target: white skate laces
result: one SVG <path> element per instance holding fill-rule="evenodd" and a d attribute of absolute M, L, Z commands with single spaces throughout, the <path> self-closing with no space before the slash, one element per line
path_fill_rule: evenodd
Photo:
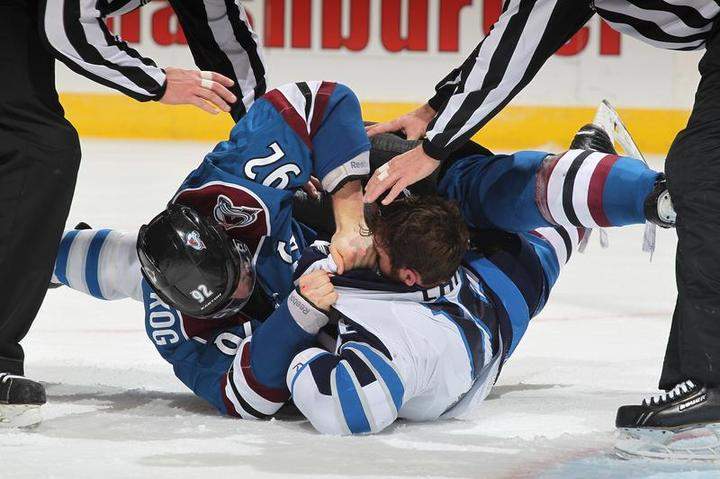
<path fill-rule="evenodd" d="M 585 233 L 583 239 L 579 242 L 578 247 L 578 251 L 584 254 L 588 244 L 593 231 L 597 230 L 599 235 L 599 241 L 601 248 L 606 249 L 609 247 L 609 240 L 608 235 L 605 229 L 600 227 L 595 228 L 585 228 Z"/>
<path fill-rule="evenodd" d="M 644 406 L 650 406 L 661 405 L 670 402 L 683 395 L 688 393 L 698 386 L 691 380 L 687 380 L 675 386 L 672 390 L 665 393 L 653 396 L 643 399 L 642 404 Z"/>
<path fill-rule="evenodd" d="M 15 375 L 8 373 L 0 373 L 0 383 L 5 383 L 10 380 L 16 378 L 20 379 L 22 376 Z"/>
<path fill-rule="evenodd" d="M 649 221 L 646 221 L 643 236 L 642 251 L 650 254 L 650 261 L 652 261 L 656 245 L 656 236 L 657 226 L 653 223 Z"/>

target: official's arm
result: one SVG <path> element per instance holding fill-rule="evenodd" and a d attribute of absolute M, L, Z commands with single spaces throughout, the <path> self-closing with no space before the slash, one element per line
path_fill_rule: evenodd
<path fill-rule="evenodd" d="M 438 160 L 444 160 L 455 150 L 464 144 L 492 118 L 518 93 L 530 82 L 548 58 L 566 43 L 594 14 L 588 2 L 579 2 L 572 0 L 506 0 L 500 19 L 493 25 L 491 30 L 461 66 L 454 70 L 436 86 L 436 95 L 427 102 L 438 113 L 428 126 L 427 139 L 422 145 L 426 154 Z"/>

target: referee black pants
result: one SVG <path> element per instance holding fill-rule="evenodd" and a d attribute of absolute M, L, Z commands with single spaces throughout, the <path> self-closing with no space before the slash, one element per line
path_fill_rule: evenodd
<path fill-rule="evenodd" d="M 660 384 L 661 389 L 669 389 L 685 379 L 692 379 L 711 385 L 720 385 L 720 35 L 716 34 L 709 43 L 699 66 L 701 79 L 696 95 L 693 110 L 686 128 L 678 134 L 669 152 L 666 167 L 669 188 L 678 217 L 677 224 L 678 243 L 676 261 L 676 274 L 678 293 Z"/>
<path fill-rule="evenodd" d="M 0 0 L 0 370 L 23 375 L 24 353 L 19 343 L 27 333 L 44 298 L 51 275 L 58 244 L 70 207 L 80 160 L 80 148 L 76 131 L 65 118 L 55 90 L 54 61 L 38 35 L 38 2 L 26 0 Z"/>

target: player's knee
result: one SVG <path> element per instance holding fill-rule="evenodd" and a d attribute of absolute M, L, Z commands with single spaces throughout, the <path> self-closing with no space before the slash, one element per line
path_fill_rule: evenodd
<path fill-rule="evenodd" d="M 293 360 L 287 376 L 287 385 L 295 404 L 298 408 L 320 433 L 335 435 L 344 435 L 350 432 L 338 414 L 330 383 L 330 371 L 339 363 L 339 358 L 319 348 L 313 348 L 304 351 L 297 355 Z M 315 374 L 320 371 L 320 375 Z"/>
<path fill-rule="evenodd" d="M 319 349 L 306 350 L 294 359 L 288 377 L 288 384 L 295 403 L 318 431 L 327 434 L 341 435 L 377 433 L 396 420 L 403 399 L 404 389 L 399 376 L 384 356 L 365 345 L 351 343 L 344 346 L 339 355 L 334 355 Z"/>

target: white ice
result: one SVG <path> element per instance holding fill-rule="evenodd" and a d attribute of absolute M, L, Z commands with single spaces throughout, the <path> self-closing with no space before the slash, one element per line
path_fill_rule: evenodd
<path fill-rule="evenodd" d="M 184 388 L 145 336 L 141 306 L 131 301 L 102 302 L 63 287 L 50 292 L 25 342 L 27 375 L 46 382 L 49 402 L 44 408 L 44 423 L 33 429 L 0 432 L 0 478 L 65 477 L 69 478 L 186 477 L 333 477 L 632 478 L 720 478 L 720 465 L 642 460 L 621 460 L 612 455 L 614 415 L 618 405 L 635 402 L 656 388 L 675 298 L 673 273 L 675 240 L 673 231 L 660 231 L 654 261 L 641 251 L 642 227 L 610 232 L 610 249 L 602 250 L 594 237 L 585 255 L 575 254 L 563 272 L 545 311 L 535 319 L 492 393 L 471 420 L 420 424 L 400 423 L 378 436 L 342 438 L 320 436 L 303 419 L 293 416 L 269 422 L 246 422 L 222 417 Z M 163 208 L 182 179 L 213 145 L 196 143 L 84 141 L 82 168 L 68 227 L 82 220 L 98 227 L 132 230 Z M 28 218 L 28 227 L 40 219 Z"/>

